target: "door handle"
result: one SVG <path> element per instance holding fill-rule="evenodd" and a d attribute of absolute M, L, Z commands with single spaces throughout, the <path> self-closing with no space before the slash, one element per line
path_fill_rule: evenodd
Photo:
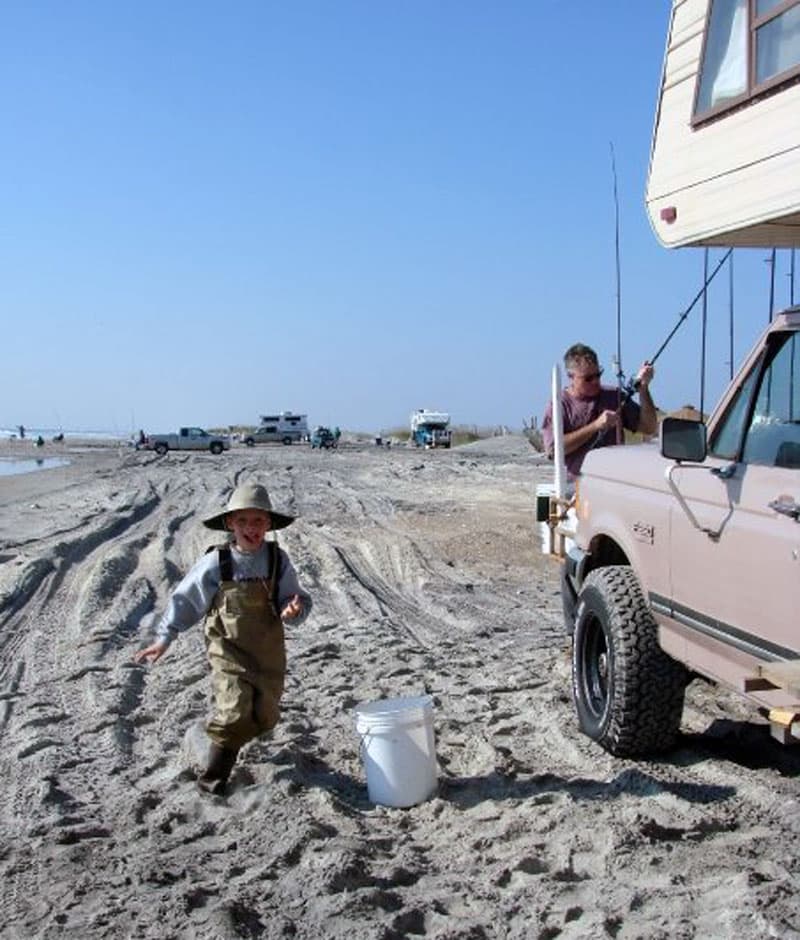
<path fill-rule="evenodd" d="M 789 496 L 782 495 L 768 503 L 768 507 L 778 513 L 793 518 L 796 522 L 800 517 L 800 505 L 793 499 Z"/>

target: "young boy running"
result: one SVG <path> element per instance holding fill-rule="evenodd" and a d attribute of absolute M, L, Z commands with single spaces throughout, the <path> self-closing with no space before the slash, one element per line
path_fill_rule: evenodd
<path fill-rule="evenodd" d="M 267 490 L 261 484 L 245 483 L 235 489 L 224 511 L 203 520 L 208 528 L 232 532 L 232 541 L 208 552 L 192 567 L 171 596 L 168 606 L 157 627 L 155 642 L 136 653 L 135 661 L 157 663 L 177 635 L 205 618 L 204 634 L 212 679 L 213 708 L 206 729 L 211 742 L 208 765 L 198 778 L 198 786 L 208 793 L 223 794 L 241 746 L 275 726 L 279 717 L 279 703 L 284 687 L 286 660 L 283 621 L 303 622 L 311 609 L 311 597 L 300 588 L 295 571 L 286 553 L 274 542 L 264 541 L 267 532 L 289 526 L 295 518 L 273 511 Z"/>

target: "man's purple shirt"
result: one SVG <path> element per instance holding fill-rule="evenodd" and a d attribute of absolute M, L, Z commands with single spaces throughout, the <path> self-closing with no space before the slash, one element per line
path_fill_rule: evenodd
<path fill-rule="evenodd" d="M 610 410 L 617 411 L 620 392 L 618 388 L 602 386 L 597 396 L 590 398 L 580 398 L 569 394 L 565 388 L 561 393 L 563 427 L 564 435 L 585 426 L 598 418 L 603 411 Z M 612 427 L 600 433 L 579 448 L 564 457 L 569 478 L 574 479 L 579 472 L 586 454 L 596 447 L 612 446 L 617 443 L 617 430 Z M 623 426 L 630 431 L 636 431 L 639 425 L 640 415 L 640 406 L 628 398 L 622 409 Z M 547 455 L 553 457 L 552 403 L 548 402 L 544 414 L 541 428 Z"/>

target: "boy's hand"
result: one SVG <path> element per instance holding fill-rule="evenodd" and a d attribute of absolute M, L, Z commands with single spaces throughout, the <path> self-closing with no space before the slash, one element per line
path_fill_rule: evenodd
<path fill-rule="evenodd" d="M 139 663 L 145 660 L 154 663 L 159 660 L 168 647 L 165 643 L 156 642 L 147 647 L 140 650 L 134 655 L 134 662 Z"/>
<path fill-rule="evenodd" d="M 289 620 L 294 619 L 302 613 L 304 608 L 302 600 L 298 594 L 293 594 L 281 610 L 281 618 Z"/>

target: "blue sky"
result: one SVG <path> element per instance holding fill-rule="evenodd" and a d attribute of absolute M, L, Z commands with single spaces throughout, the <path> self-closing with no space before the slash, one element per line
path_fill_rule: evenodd
<path fill-rule="evenodd" d="M 373 431 L 406 424 L 409 412 L 422 406 L 451 411 L 455 423 L 516 426 L 544 409 L 551 366 L 574 340 L 594 345 L 607 368 L 617 343 L 611 142 L 616 154 L 621 221 L 623 367 L 630 372 L 659 347 L 702 283 L 703 251 L 660 248 L 645 215 L 643 191 L 670 7 L 669 0 L 551 3 L 538 0 L 255 2 L 53 2 L 9 0 L 0 7 L 0 98 L 5 130 L 0 156 L 0 285 L 5 355 L 0 381 L 0 425 L 163 431 L 183 423 L 216 426 L 255 422 L 263 412 L 286 409 L 308 413 L 310 422 Z M 699 306 L 658 361 L 653 392 L 659 406 L 699 403 Z M 739 251 L 735 261 L 736 357 L 745 352 L 768 319 L 769 273 L 765 251 Z M 723 271 L 710 292 L 706 406 L 714 402 L 728 376 L 728 274 Z M 781 252 L 776 271 L 776 306 L 789 304 L 789 252 Z"/>

